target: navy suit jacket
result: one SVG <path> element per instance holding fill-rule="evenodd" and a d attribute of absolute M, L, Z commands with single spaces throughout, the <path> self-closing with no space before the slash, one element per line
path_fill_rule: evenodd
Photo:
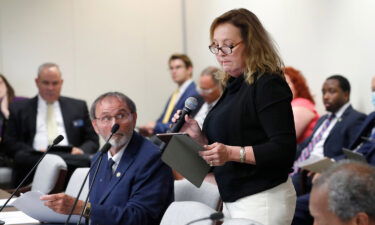
<path fill-rule="evenodd" d="M 353 150 L 360 144 L 364 142 L 365 141 L 361 138 L 364 137 L 368 137 L 370 134 L 375 125 L 375 112 L 372 112 L 372 113 L 368 115 L 357 132 L 357 134 L 354 139 L 351 140 L 351 144 L 349 148 Z M 375 166 L 375 143 L 373 143 L 371 148 L 364 151 L 364 148 L 360 148 L 359 147 L 358 152 L 362 154 L 366 157 L 368 163 L 371 164 Z"/>
<path fill-rule="evenodd" d="M 332 129 L 324 143 L 324 156 L 331 158 L 337 157 L 343 154 L 342 149 L 343 147 L 348 148 L 350 144 L 350 140 L 352 140 L 356 134 L 356 132 L 363 121 L 366 117 L 366 115 L 357 111 L 350 106 L 344 111 L 342 116 L 338 120 L 334 127 Z M 314 128 L 314 130 L 311 136 L 305 139 L 302 143 L 298 145 L 297 154 L 297 159 L 302 151 L 309 143 L 314 135 L 316 131 L 325 120 L 329 116 L 324 114 L 318 121 Z"/>
<path fill-rule="evenodd" d="M 14 102 L 10 105 L 10 115 L 4 136 L 4 140 L 7 153 L 13 156 L 19 151 L 34 151 L 33 147 L 33 142 L 36 131 L 37 110 L 38 104 L 38 96 L 34 97 L 35 98 Z M 98 150 L 99 146 L 99 139 L 93 128 L 89 117 L 87 105 L 84 101 L 66 97 L 60 97 L 59 100 L 60 106 L 66 133 L 69 144 L 82 149 L 85 153 L 92 154 Z"/>
<path fill-rule="evenodd" d="M 108 160 L 107 154 L 105 154 L 90 195 L 91 211 L 91 218 L 92 224 L 113 225 L 155 225 L 159 224 L 164 213 L 168 206 L 174 199 L 174 191 L 173 187 L 174 183 L 172 172 L 170 168 L 160 160 L 161 153 L 158 148 L 153 144 L 135 132 L 130 141 L 111 180 L 108 184 L 102 185 L 101 181 L 104 177 L 107 166 Z M 100 153 L 97 153 L 93 159 L 93 163 L 97 159 Z M 94 169 L 90 175 L 91 181 Z M 92 165 L 96 168 L 97 163 Z"/>
<path fill-rule="evenodd" d="M 171 114 L 171 116 L 168 123 L 162 123 L 162 121 L 166 112 L 171 96 L 169 99 L 163 111 L 163 112 L 156 122 L 156 124 L 154 130 L 154 134 L 161 133 L 166 133 L 169 128 L 171 123 L 172 123 L 170 120 L 177 110 L 182 109 L 184 109 L 183 108 L 185 104 L 185 100 L 190 97 L 192 97 L 201 98 L 197 91 L 196 90 L 196 86 L 194 82 L 192 82 L 181 96 L 175 106 Z"/>

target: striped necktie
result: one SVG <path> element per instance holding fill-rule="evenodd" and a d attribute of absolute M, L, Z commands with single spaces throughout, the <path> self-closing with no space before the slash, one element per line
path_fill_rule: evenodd
<path fill-rule="evenodd" d="M 304 161 L 310 157 L 312 150 L 313 152 L 314 147 L 322 138 L 324 133 L 330 125 L 331 121 L 335 118 L 335 114 L 331 114 L 324 122 L 322 126 L 322 128 L 318 134 L 313 137 L 307 146 L 307 147 L 302 150 L 301 154 L 297 160 L 295 162 L 293 168 L 294 168 L 294 172 L 292 174 L 296 173 L 298 171 L 298 167 L 295 165 L 297 164 L 303 161 Z"/>

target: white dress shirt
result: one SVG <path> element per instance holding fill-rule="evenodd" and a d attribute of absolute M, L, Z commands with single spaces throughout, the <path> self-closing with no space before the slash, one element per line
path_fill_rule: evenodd
<path fill-rule="evenodd" d="M 47 149 L 48 145 L 48 141 L 47 120 L 47 102 L 39 95 L 38 94 L 38 99 L 36 127 L 36 131 L 33 142 L 33 148 L 39 151 L 39 150 L 43 150 Z M 66 133 L 63 119 L 60 106 L 59 101 L 55 101 L 53 104 L 55 117 L 56 117 L 57 126 L 57 130 L 58 134 L 64 135 L 64 139 L 57 145 L 68 145 L 68 141 Z"/>

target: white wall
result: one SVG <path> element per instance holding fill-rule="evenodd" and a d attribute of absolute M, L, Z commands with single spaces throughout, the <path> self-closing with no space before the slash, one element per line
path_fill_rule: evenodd
<path fill-rule="evenodd" d="M 157 4 L 151 0 L 65 0 L 61 1 L 41 0 L 24 1 L 20 0 L 0 0 L 0 66 L 1 72 L 7 76 L 19 95 L 28 96 L 33 96 L 38 92 L 33 82 L 36 75 L 37 67 L 42 63 L 48 61 L 56 62 L 61 66 L 64 80 L 63 95 L 71 96 L 87 100 L 89 104 L 101 93 L 112 90 L 121 91 L 133 98 L 139 108 L 138 124 L 145 123 L 158 117 L 169 95 L 175 87 L 170 78 L 167 63 L 168 58 L 172 53 L 182 51 L 181 16 L 181 1 L 158 0 Z"/>
<path fill-rule="evenodd" d="M 0 0 L 0 71 L 7 76 L 19 95 L 34 96 L 37 91 L 34 84 L 37 67 L 45 61 L 53 61 L 61 65 L 65 81 L 62 94 L 85 99 L 90 105 L 96 96 L 106 91 L 117 90 L 125 93 L 134 99 L 138 107 L 139 117 L 138 124 L 145 123 L 158 117 L 169 95 L 175 87 L 170 78 L 167 65 L 167 60 L 171 53 L 183 51 L 183 41 L 181 3 L 185 1 L 186 9 L 186 38 L 187 53 L 192 59 L 195 66 L 193 78 L 197 79 L 199 72 L 208 65 L 217 65 L 213 55 L 208 50 L 209 40 L 208 29 L 213 19 L 229 9 L 241 7 L 245 7 L 256 13 L 278 45 L 286 65 L 294 66 L 304 73 L 316 98 L 320 112 L 324 112 L 321 102 L 320 87 L 326 77 L 334 73 L 340 73 L 348 77 L 352 85 L 352 102 L 355 107 L 367 113 L 373 110 L 370 104 L 370 79 L 375 73 L 373 52 L 375 51 L 375 16 L 374 12 L 375 0 L 303 0 L 204 0 L 108 0 Z"/>
<path fill-rule="evenodd" d="M 307 79 L 314 95 L 320 112 L 324 113 L 321 97 L 321 86 L 325 79 L 330 75 L 338 73 L 346 76 L 352 84 L 351 98 L 353 106 L 362 111 L 368 113 L 373 110 L 370 99 L 370 82 L 375 73 L 374 59 L 375 43 L 375 1 L 371 0 L 354 1 L 350 0 L 282 0 L 277 1 L 271 0 L 233 0 L 229 1 L 223 0 L 187 0 L 187 27 L 188 53 L 194 59 L 196 67 L 194 71 L 198 72 L 207 65 L 217 65 L 213 55 L 208 51 L 209 39 L 209 27 L 214 18 L 231 9 L 243 7 L 255 13 L 272 36 L 277 44 L 286 65 L 290 65 L 302 71 Z"/>

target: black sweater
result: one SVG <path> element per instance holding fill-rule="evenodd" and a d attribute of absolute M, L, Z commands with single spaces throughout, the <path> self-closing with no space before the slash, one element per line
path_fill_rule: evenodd
<path fill-rule="evenodd" d="M 294 161 L 296 149 L 296 140 L 293 114 L 291 106 L 292 94 L 286 82 L 279 75 L 265 74 L 257 79 L 255 83 L 249 84 L 245 81 L 243 76 L 236 78 L 230 78 L 223 94 L 219 101 L 206 117 L 203 128 L 203 131 L 208 140 L 209 144 L 216 142 L 234 146 L 253 146 L 256 165 L 234 162 L 228 162 L 223 165 L 214 168 L 214 172 L 220 193 L 224 202 L 233 202 L 240 198 L 261 192 L 274 187 L 286 181 Z"/>

